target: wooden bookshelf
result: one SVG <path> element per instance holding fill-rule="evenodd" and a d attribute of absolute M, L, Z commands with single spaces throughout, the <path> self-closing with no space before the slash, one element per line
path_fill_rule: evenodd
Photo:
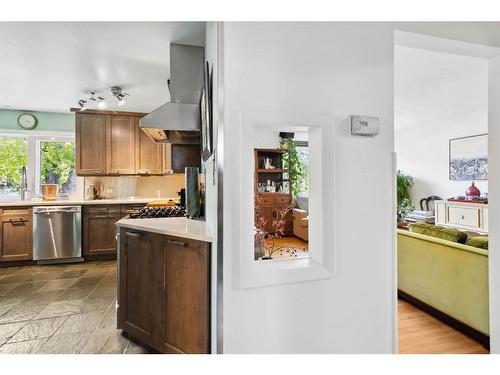
<path fill-rule="evenodd" d="M 255 163 L 254 178 L 254 183 L 255 205 L 256 211 L 255 220 L 258 220 L 257 211 L 261 217 L 266 218 L 267 224 L 266 230 L 271 231 L 273 220 L 277 217 L 277 213 L 285 207 L 289 207 L 292 203 L 292 199 L 291 190 L 289 185 L 288 170 L 283 167 L 283 154 L 287 151 L 280 149 L 254 149 L 254 159 Z M 274 182 L 277 191 L 273 192 L 259 192 L 259 183 L 267 185 L 267 181 Z M 292 213 L 290 212 L 286 218 L 287 223 L 285 229 L 285 235 L 292 235 Z M 271 164 L 274 168 L 270 169 L 266 169 L 264 165 L 264 161 L 267 157 L 271 160 Z M 286 192 L 285 182 L 288 183 L 288 191 Z M 279 190 L 283 187 L 283 191 Z"/>

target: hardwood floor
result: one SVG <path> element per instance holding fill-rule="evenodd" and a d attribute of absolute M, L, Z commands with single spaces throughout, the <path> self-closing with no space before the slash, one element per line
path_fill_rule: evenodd
<path fill-rule="evenodd" d="M 68 265 L 36 266 L 0 268 L 0 354 L 33 353 L 75 354 L 80 353 L 90 354 L 105 353 L 147 353 L 147 351 L 121 335 L 121 330 L 116 329 L 116 262 L 94 262 Z"/>
<path fill-rule="evenodd" d="M 490 353 L 482 345 L 423 311 L 402 300 L 398 300 L 398 322 L 399 354 L 485 354 Z"/>
<path fill-rule="evenodd" d="M 293 236 L 289 236 L 271 240 L 279 246 L 283 248 L 283 250 L 273 254 L 273 259 L 305 258 L 309 256 L 308 249 L 308 243 L 297 237 Z"/>

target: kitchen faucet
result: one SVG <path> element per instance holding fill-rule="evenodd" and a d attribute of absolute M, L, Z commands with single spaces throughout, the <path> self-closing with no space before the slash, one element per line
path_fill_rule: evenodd
<path fill-rule="evenodd" d="M 22 176 L 21 187 L 21 200 L 23 200 L 23 201 L 27 199 L 27 194 L 28 190 L 27 181 L 26 167 L 24 166 L 23 165 L 21 172 Z"/>

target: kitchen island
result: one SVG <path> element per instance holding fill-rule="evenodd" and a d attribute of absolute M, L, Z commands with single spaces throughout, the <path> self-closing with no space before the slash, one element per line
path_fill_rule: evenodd
<path fill-rule="evenodd" d="M 162 353 L 210 353 L 210 281 L 211 237 L 207 225 L 204 221 L 193 220 L 181 217 L 138 219 L 125 218 L 117 222 L 119 251 L 118 256 L 118 328 L 122 329 L 126 336 Z"/>

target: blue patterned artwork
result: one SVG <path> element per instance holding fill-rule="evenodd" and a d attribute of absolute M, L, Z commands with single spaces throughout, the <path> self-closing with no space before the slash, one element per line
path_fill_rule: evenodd
<path fill-rule="evenodd" d="M 483 134 L 474 136 L 452 139 L 449 142 L 449 180 L 488 180 L 488 170 L 487 153 L 488 147 L 487 134 Z"/>

